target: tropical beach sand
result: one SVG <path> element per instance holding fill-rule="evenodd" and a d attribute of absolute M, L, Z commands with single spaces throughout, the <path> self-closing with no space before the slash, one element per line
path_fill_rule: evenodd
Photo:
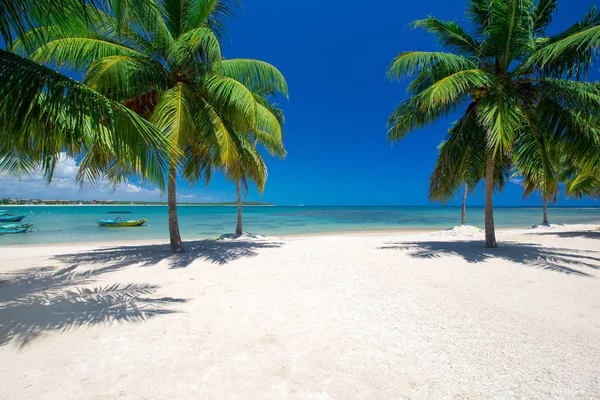
<path fill-rule="evenodd" d="M 0 397 L 7 399 L 93 399 L 108 398 L 141 399 L 520 399 L 599 399 L 600 380 L 600 233 L 594 225 L 502 231 L 498 236 L 500 249 L 486 251 L 481 238 L 468 229 L 434 233 L 329 235 L 287 238 L 255 238 L 187 243 L 188 253 L 171 257 L 166 245 L 87 245 L 1 248 L 0 266 Z"/>

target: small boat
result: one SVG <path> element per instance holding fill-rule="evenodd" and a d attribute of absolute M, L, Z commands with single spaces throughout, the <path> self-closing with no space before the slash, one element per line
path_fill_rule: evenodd
<path fill-rule="evenodd" d="M 2 210 L 1 212 L 0 210 L 0 223 L 9 222 L 20 222 L 26 216 L 22 215 L 13 215 L 7 212 Z"/>
<path fill-rule="evenodd" d="M 119 216 L 115 219 L 102 219 L 98 221 L 99 227 L 131 227 L 142 226 L 148 220 L 144 219 L 137 220 L 121 219 Z"/>
<path fill-rule="evenodd" d="M 34 225 L 32 224 L 18 224 L 14 223 L 16 224 L 8 224 L 0 225 L 0 234 L 6 234 L 23 233 L 28 231 Z"/>

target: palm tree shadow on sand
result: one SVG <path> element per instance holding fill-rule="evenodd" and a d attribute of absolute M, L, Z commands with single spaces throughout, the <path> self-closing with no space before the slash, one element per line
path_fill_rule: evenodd
<path fill-rule="evenodd" d="M 50 332 L 66 332 L 80 327 L 103 324 L 141 322 L 159 316 L 179 312 L 173 306 L 187 300 L 168 297 L 151 297 L 160 286 L 142 283 L 116 283 L 102 287 L 90 287 L 99 276 L 131 266 L 152 266 L 166 259 L 171 268 L 184 268 L 199 259 L 222 264 L 244 257 L 256 257 L 258 248 L 281 248 L 281 242 L 238 239 L 234 240 L 205 240 L 185 243 L 186 253 L 172 254 L 169 245 L 126 246 L 100 249 L 87 252 L 60 255 L 52 257 L 67 267 L 60 269 L 53 267 L 37 268 L 0 275 L 0 347 L 13 341 L 22 347 L 43 334 Z M 78 266 L 98 266 L 91 270 L 79 271 Z"/>
<path fill-rule="evenodd" d="M 185 268 L 191 265 L 195 260 L 203 260 L 222 265 L 241 258 L 253 257 L 258 255 L 257 249 L 278 248 L 284 243 L 267 240 L 260 241 L 241 239 L 234 240 L 220 240 L 210 239 L 188 242 L 184 243 L 185 253 L 179 253 L 173 254 L 168 244 L 158 245 L 122 246 L 123 247 L 104 248 L 86 252 L 55 256 L 55 258 L 63 263 L 72 266 L 102 264 L 104 268 L 117 269 L 133 265 L 142 267 L 155 265 L 165 260 L 171 269 Z"/>
<path fill-rule="evenodd" d="M 177 312 L 169 307 L 176 303 L 182 303 L 187 300 L 167 297 L 156 298 L 151 296 L 160 286 L 142 283 L 116 283 L 102 287 L 90 287 L 96 278 L 112 270 L 105 268 L 82 272 L 78 272 L 75 267 L 59 269 L 49 267 L 33 269 L 0 275 L 0 347 L 13 341 L 22 347 L 43 334 L 51 332 L 67 332 L 80 327 L 102 324 L 142 322 L 151 318 Z"/>
<path fill-rule="evenodd" d="M 497 249 L 485 249 L 481 241 L 421 241 L 419 242 L 396 242 L 388 243 L 379 249 L 406 251 L 412 258 L 429 259 L 439 258 L 445 256 L 458 256 L 470 263 L 479 263 L 491 259 L 501 259 L 528 266 L 563 273 L 589 277 L 594 276 L 585 271 L 587 269 L 600 270 L 600 251 L 583 251 L 564 248 L 542 246 L 537 244 L 510 242 L 503 242 L 499 244 Z"/>

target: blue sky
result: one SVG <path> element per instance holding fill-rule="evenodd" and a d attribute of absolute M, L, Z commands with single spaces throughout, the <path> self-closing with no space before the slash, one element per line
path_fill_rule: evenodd
<path fill-rule="evenodd" d="M 397 1 L 388 0 L 356 1 L 336 1 L 246 0 L 244 10 L 228 25 L 232 43 L 225 46 L 225 56 L 258 58 L 272 63 L 284 73 L 290 88 L 290 101 L 281 103 L 286 113 L 285 140 L 289 155 L 284 162 L 269 161 L 269 178 L 263 199 L 281 204 L 427 205 L 428 178 L 437 156 L 437 146 L 444 137 L 450 122 L 458 118 L 451 117 L 428 128 L 413 132 L 406 140 L 392 146 L 386 140 L 386 122 L 397 103 L 405 97 L 406 82 L 398 83 L 386 81 L 385 74 L 388 64 L 402 50 L 437 50 L 436 42 L 423 30 L 413 30 L 407 26 L 411 21 L 423 18 L 430 14 L 442 19 L 463 20 L 467 0 Z M 593 2 L 582 0 L 561 0 L 551 30 L 558 32 L 580 19 L 589 9 Z M 495 198 L 498 205 L 514 205 L 523 202 L 519 185 L 509 184 L 504 193 Z M 471 197 L 470 204 L 484 204 L 483 190 L 479 188 Z M 221 190 L 227 189 L 216 179 L 211 187 Z M 534 205 L 540 201 L 533 197 L 527 204 Z M 249 198 L 258 199 L 257 195 L 251 192 Z M 574 204 L 561 199 L 560 204 Z M 598 204 L 590 200 L 580 203 Z"/>
<path fill-rule="evenodd" d="M 388 0 L 355 1 L 279 0 L 244 0 L 244 9 L 227 24 L 230 38 L 223 46 L 226 58 L 257 58 L 273 64 L 284 73 L 290 89 L 290 99 L 280 101 L 287 120 L 284 130 L 288 157 L 283 161 L 268 159 L 269 175 L 265 192 L 262 197 L 251 189 L 247 200 L 262 200 L 284 205 L 427 205 L 428 180 L 437 154 L 437 147 L 456 115 L 413 133 L 405 140 L 392 146 L 386 140 L 386 121 L 398 102 L 405 98 L 406 83 L 388 82 L 385 77 L 387 65 L 401 50 L 437 50 L 436 42 L 422 30 L 412 30 L 407 26 L 411 21 L 423 18 L 430 14 L 442 19 L 456 19 L 463 21 L 467 0 L 398 1 Z M 183 195 L 194 195 L 201 200 L 234 200 L 236 187 L 216 175 L 208 189 L 200 183 L 192 188 L 181 181 L 179 192 Z M 581 18 L 593 2 L 585 0 L 562 0 L 550 31 L 559 32 Z M 510 183 L 494 200 L 497 205 L 523 205 L 520 186 Z M 472 205 L 484 204 L 483 188 L 478 188 L 469 200 Z M 578 202 L 561 198 L 558 205 L 599 205 L 590 199 Z M 541 202 L 535 197 L 524 202 L 528 205 L 537 205 Z M 600 76 L 594 71 L 592 78 Z"/>

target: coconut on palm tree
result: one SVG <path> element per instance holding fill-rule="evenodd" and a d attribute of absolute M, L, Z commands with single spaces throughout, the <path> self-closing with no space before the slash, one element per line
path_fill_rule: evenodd
<path fill-rule="evenodd" d="M 163 133 L 177 150 L 170 152 L 167 187 L 171 249 L 175 252 L 183 251 L 176 209 L 177 178 L 181 172 L 184 179 L 193 182 L 204 176 L 208 183 L 213 167 L 221 168 L 237 161 L 239 155 L 232 135 L 232 131 L 249 132 L 258 124 L 268 131 L 279 125 L 263 110 L 264 106 L 256 100 L 251 90 L 258 89 L 287 95 L 287 86 L 281 73 L 268 63 L 247 59 L 224 60 L 221 55 L 219 37 L 224 31 L 224 22 L 233 12 L 237 2 L 221 0 L 157 0 L 154 7 L 146 7 L 141 10 L 130 10 L 127 3 L 116 3 L 106 12 L 98 12 L 87 16 L 87 30 L 57 31 L 51 26 L 44 27 L 49 40 L 31 52 L 30 57 L 35 60 L 85 71 L 85 84 L 114 101 L 121 103 L 150 122 Z"/>
<path fill-rule="evenodd" d="M 392 80 L 413 76 L 409 89 L 409 97 L 400 103 L 389 120 L 388 138 L 393 141 L 401 140 L 411 131 L 425 126 L 455 111 L 464 113 L 458 124 L 467 128 L 454 130 L 463 138 L 448 138 L 454 140 L 459 152 L 476 145 L 480 154 L 472 156 L 483 160 L 485 185 L 485 231 L 486 247 L 496 247 L 492 200 L 494 189 L 498 186 L 496 178 L 510 158 L 516 142 L 523 133 L 538 138 L 548 132 L 555 131 L 559 141 L 570 142 L 595 130 L 595 118 L 587 111 L 600 109 L 600 98 L 597 85 L 579 81 L 594 60 L 600 40 L 600 14 L 594 9 L 581 21 L 561 34 L 548 37 L 545 33 L 557 6 L 557 0 L 470 0 L 467 14 L 473 26 L 472 34 L 455 22 L 443 21 L 431 16 L 413 24 L 434 35 L 446 52 L 431 52 L 411 51 L 400 53 L 391 64 L 388 75 Z M 453 190 L 460 185 L 460 181 L 446 187 Z M 450 162 L 459 162 L 463 158 L 456 156 Z M 453 196 L 456 192 L 451 190 L 443 196 Z M 471 142 L 468 137 L 474 138 L 477 142 Z"/>

